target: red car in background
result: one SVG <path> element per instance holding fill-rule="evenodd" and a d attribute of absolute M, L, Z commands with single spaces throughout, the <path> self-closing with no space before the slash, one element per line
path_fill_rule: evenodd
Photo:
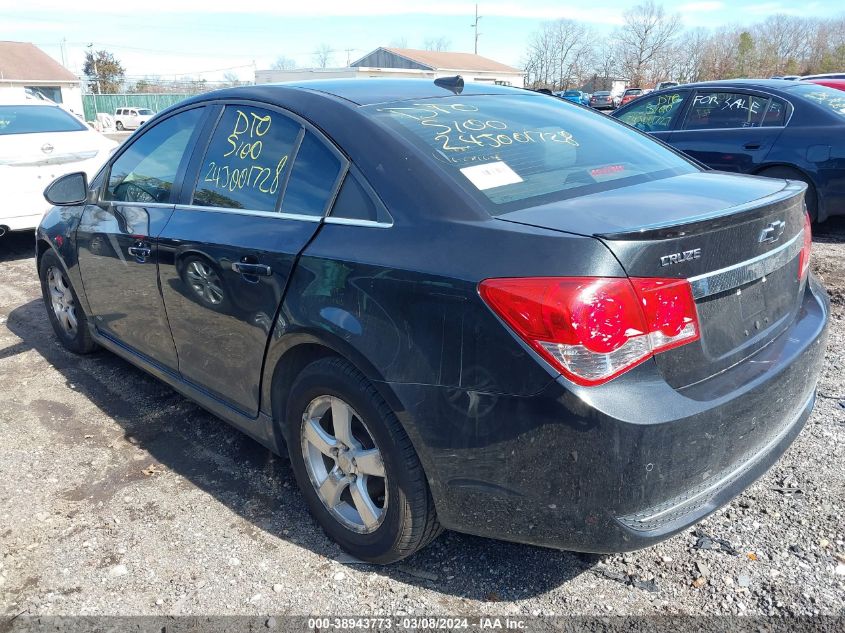
<path fill-rule="evenodd" d="M 630 88 L 625 90 L 623 94 L 621 102 L 620 107 L 625 105 L 631 101 L 645 94 L 644 90 L 639 88 Z"/>
<path fill-rule="evenodd" d="M 845 79 L 837 78 L 817 78 L 815 79 L 805 80 L 817 84 L 826 86 L 840 90 L 845 91 Z"/>

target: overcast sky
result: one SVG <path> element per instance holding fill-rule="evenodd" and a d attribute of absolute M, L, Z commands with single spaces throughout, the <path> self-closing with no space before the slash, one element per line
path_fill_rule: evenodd
<path fill-rule="evenodd" d="M 153 74 L 167 79 L 187 75 L 215 80 L 232 71 L 242 79 L 253 79 L 253 62 L 258 69 L 267 68 L 280 54 L 292 58 L 301 66 L 312 66 L 314 50 L 323 42 L 335 49 L 331 65 L 341 66 L 382 45 L 405 39 L 409 48 L 422 48 L 426 38 L 449 38 L 453 50 L 472 52 L 474 3 L 457 0 L 427 0 L 413 3 L 396 0 L 321 0 L 301 3 L 288 0 L 248 0 L 244 2 L 220 2 L 207 0 L 0 0 L 0 40 L 31 41 L 62 62 L 61 40 L 65 39 L 65 63 L 73 72 L 80 72 L 86 44 L 110 50 L 121 60 L 131 79 Z M 509 1 L 487 0 L 479 3 L 480 27 L 479 54 L 519 66 L 528 37 L 545 21 L 565 17 L 590 23 L 603 34 L 620 23 L 623 11 L 637 3 L 633 0 L 604 0 L 600 2 L 539 0 Z M 681 13 L 685 26 L 713 27 L 731 23 L 750 24 L 775 13 L 827 17 L 843 12 L 842 0 L 705 0 L 688 2 L 665 2 L 665 6 Z"/>

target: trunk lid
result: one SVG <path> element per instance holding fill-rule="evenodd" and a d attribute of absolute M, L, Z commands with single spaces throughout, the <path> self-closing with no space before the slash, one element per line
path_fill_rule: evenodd
<path fill-rule="evenodd" d="M 731 176 L 709 171 L 653 181 L 500 215 L 502 220 L 595 237 L 610 249 L 630 277 L 688 278 L 693 288 L 701 330 L 700 340 L 657 355 L 655 359 L 667 382 L 678 389 L 699 382 L 748 358 L 783 332 L 796 315 L 803 290 L 798 271 L 798 254 L 802 246 L 804 184 L 776 179 Z"/>

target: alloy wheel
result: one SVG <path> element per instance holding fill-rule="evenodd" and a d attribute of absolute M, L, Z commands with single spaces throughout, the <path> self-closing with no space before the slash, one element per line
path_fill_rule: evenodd
<path fill-rule="evenodd" d="M 387 478 L 381 453 L 365 423 L 349 404 L 337 397 L 325 395 L 313 399 L 304 413 L 300 430 L 301 449 L 309 479 L 321 501 L 335 519 L 350 530 L 360 533 L 372 533 L 380 527 L 386 514 L 388 498 Z"/>
<path fill-rule="evenodd" d="M 52 265 L 47 272 L 47 282 L 50 294 L 52 308 L 58 322 L 66 334 L 71 338 L 75 337 L 78 330 L 78 322 L 76 314 L 76 307 L 71 289 L 63 272 Z"/>

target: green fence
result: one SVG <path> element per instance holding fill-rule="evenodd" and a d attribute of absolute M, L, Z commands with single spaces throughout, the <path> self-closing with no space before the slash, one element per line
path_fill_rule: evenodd
<path fill-rule="evenodd" d="M 86 121 L 94 121 L 97 112 L 114 115 L 116 109 L 122 107 L 139 107 L 148 108 L 156 112 L 164 109 L 192 95 L 188 94 L 179 94 L 163 93 L 161 94 L 89 94 L 83 95 L 84 116 Z"/>

